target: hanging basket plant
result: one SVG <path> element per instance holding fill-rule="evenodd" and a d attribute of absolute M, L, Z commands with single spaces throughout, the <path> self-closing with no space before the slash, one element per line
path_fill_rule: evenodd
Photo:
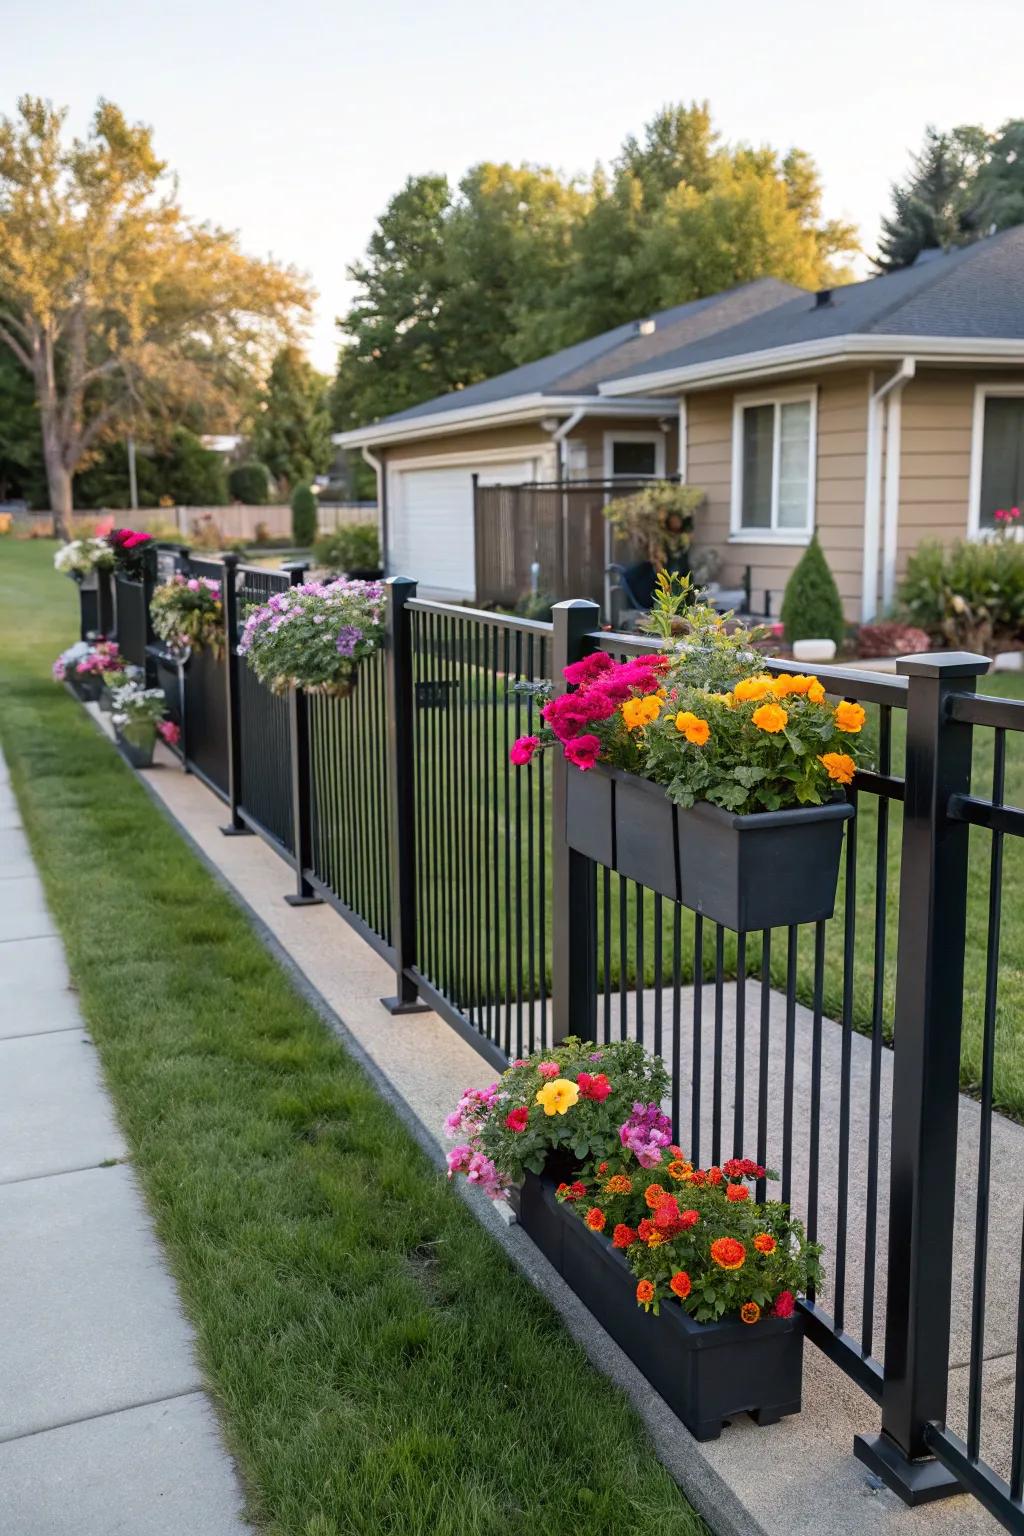
<path fill-rule="evenodd" d="M 705 499 L 705 492 L 697 487 L 659 480 L 626 496 L 610 500 L 604 508 L 604 515 L 616 533 L 631 549 L 636 559 L 645 560 L 655 567 L 676 567 L 689 549 L 693 536 L 695 514 Z"/>
<path fill-rule="evenodd" d="M 261 682 L 280 695 L 297 686 L 309 692 L 341 697 L 351 693 L 357 679 L 359 663 L 380 648 L 384 633 L 384 588 L 380 583 L 345 579 L 326 582 L 309 582 L 273 596 L 264 604 L 248 608 L 238 650 Z"/>
<path fill-rule="evenodd" d="M 170 580 L 155 589 L 150 604 L 150 614 L 154 631 L 173 654 L 186 651 L 199 652 L 208 648 L 218 661 L 224 653 L 224 622 L 221 586 L 217 580 L 175 573 Z"/>
<path fill-rule="evenodd" d="M 59 548 L 54 555 L 54 568 L 59 572 L 69 576 L 77 582 L 83 583 L 95 577 L 98 570 L 110 570 L 114 563 L 114 552 L 105 538 L 85 537 L 70 541 Z"/>
<path fill-rule="evenodd" d="M 150 558 L 150 551 L 155 545 L 150 533 L 123 528 L 115 528 L 106 537 L 106 542 L 111 552 L 115 571 L 130 580 L 142 581 L 146 575 Z"/>

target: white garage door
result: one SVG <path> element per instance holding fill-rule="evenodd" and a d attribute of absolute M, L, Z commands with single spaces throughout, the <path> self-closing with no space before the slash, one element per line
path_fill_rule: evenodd
<path fill-rule="evenodd" d="M 472 476 L 475 471 L 481 484 L 516 483 L 536 478 L 534 460 L 498 464 L 467 464 L 456 467 L 396 469 L 389 485 L 389 572 L 416 579 L 422 591 L 444 597 L 474 597 L 475 577 Z"/>

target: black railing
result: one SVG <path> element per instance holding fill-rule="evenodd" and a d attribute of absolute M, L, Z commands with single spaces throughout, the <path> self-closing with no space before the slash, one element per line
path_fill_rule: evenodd
<path fill-rule="evenodd" d="M 361 669 L 352 697 L 271 695 L 233 653 L 227 671 L 225 758 L 233 823 L 256 829 L 296 868 L 299 900 L 326 898 L 396 966 L 395 1010 L 430 1004 L 496 1065 L 575 1033 L 605 1041 L 635 1035 L 667 1060 L 676 1135 L 701 1164 L 741 1153 L 777 1165 L 781 1193 L 826 1249 L 826 1284 L 802 1303 L 808 1334 L 880 1407 L 880 1434 L 857 1440 L 856 1453 L 909 1503 L 968 1489 L 1010 1530 L 1024 1533 L 1024 1266 L 1021 1257 L 1021 1197 L 1007 1150 L 1019 1130 L 994 1112 L 1016 1067 L 999 1033 L 1005 839 L 1024 837 L 1024 809 L 1005 805 L 1008 732 L 1024 732 L 1024 702 L 977 697 L 974 682 L 988 664 L 976 657 L 905 658 L 897 676 L 818 668 L 830 694 L 865 704 L 876 766 L 855 777 L 835 919 L 812 926 L 737 935 L 580 855 L 566 841 L 567 766 L 559 759 L 512 771 L 507 748 L 537 725 L 534 698 L 517 684 L 561 677 L 561 667 L 594 649 L 627 656 L 655 649 L 654 641 L 598 631 L 592 602 L 563 603 L 548 625 L 417 599 L 412 582 L 389 582 L 387 645 Z M 292 574 L 226 566 L 230 632 L 251 603 L 286 590 Z M 961 1046 L 970 1047 L 976 1106 L 961 1098 Z M 992 779 L 989 798 L 972 792 L 972 755 Z M 984 870 L 969 861 L 970 827 L 988 844 Z M 986 1362 L 1003 1357 L 1013 1378 L 1010 1400 Z"/>

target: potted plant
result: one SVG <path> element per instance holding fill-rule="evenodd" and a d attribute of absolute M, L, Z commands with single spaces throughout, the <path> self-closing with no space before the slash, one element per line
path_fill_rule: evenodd
<path fill-rule="evenodd" d="M 125 757 L 132 766 L 140 769 L 152 766 L 153 753 L 159 725 L 163 720 L 165 709 L 164 693 L 159 689 L 148 689 L 136 682 L 129 682 L 112 693 L 112 722 L 118 743 Z"/>
<path fill-rule="evenodd" d="M 379 583 L 340 579 L 326 582 L 312 581 L 272 596 L 265 604 L 249 607 L 237 649 L 260 680 L 276 693 L 285 693 L 291 686 L 344 698 L 355 686 L 359 662 L 378 649 L 383 639 L 384 589 Z"/>
<path fill-rule="evenodd" d="M 218 581 L 203 577 L 187 576 L 179 572 L 154 590 L 150 603 L 150 614 L 154 632 L 174 654 L 188 651 L 191 655 L 208 649 L 217 660 L 221 659 L 224 651 L 224 621 L 221 588 Z"/>
<path fill-rule="evenodd" d="M 857 703 L 828 701 L 824 685 L 812 675 L 772 675 L 761 670 L 761 657 L 743 649 L 743 637 L 710 628 L 695 615 L 696 645 L 618 662 L 598 651 L 564 670 L 572 691 L 554 697 L 541 686 L 543 730 L 512 744 L 512 763 L 526 766 L 539 749 L 558 746 L 578 771 L 569 774 L 565 832 L 572 848 L 738 932 L 815 921 L 833 915 L 843 823 L 854 813 L 842 793 L 857 769 L 865 710 Z"/>
<path fill-rule="evenodd" d="M 150 534 L 140 531 L 123 528 L 115 528 L 106 537 L 106 542 L 111 552 L 115 572 L 129 580 L 142 581 L 147 572 L 153 540 Z"/>
<path fill-rule="evenodd" d="M 109 673 L 118 673 L 125 667 L 117 642 L 101 640 L 91 643 L 83 642 L 63 654 L 54 665 L 54 676 L 60 680 L 67 680 L 83 702 L 98 702 L 102 694 L 104 676 Z M 63 666 L 63 674 L 58 671 Z M 73 656 L 74 661 L 67 660 Z"/>
<path fill-rule="evenodd" d="M 656 573 L 660 569 L 682 575 L 688 570 L 688 553 L 693 537 L 695 513 L 705 499 L 704 490 L 668 481 L 656 481 L 630 494 L 610 500 L 603 509 L 605 517 L 633 560 L 625 572 L 628 587 L 642 608 L 649 607 L 653 595 Z"/>
<path fill-rule="evenodd" d="M 137 666 L 125 663 L 119 657 L 119 666 L 114 670 L 104 671 L 101 675 L 101 684 L 99 696 L 97 701 L 101 710 L 106 713 L 113 713 L 113 693 L 129 683 L 141 681 L 144 675 L 143 669 Z"/>
<path fill-rule="evenodd" d="M 367 520 L 341 526 L 317 540 L 313 552 L 315 561 L 330 571 L 344 574 L 354 579 L 377 580 L 383 575 L 377 524 Z"/>
<path fill-rule="evenodd" d="M 715 1438 L 724 1420 L 746 1410 L 762 1425 L 800 1408 L 802 1331 L 795 1298 L 821 1279 L 818 1250 L 783 1204 L 752 1200 L 753 1182 L 775 1178 L 768 1169 L 738 1158 L 708 1169 L 695 1168 L 672 1139 L 670 1122 L 659 1106 L 668 1081 L 663 1064 L 632 1040 L 603 1046 L 572 1040 L 517 1062 L 486 1090 L 467 1090 L 445 1128 L 459 1143 L 448 1156 L 449 1176 L 461 1174 L 496 1199 L 513 1188 L 519 1221 L 558 1271 L 698 1439 Z"/>
<path fill-rule="evenodd" d="M 54 566 L 56 570 L 71 577 L 81 587 L 95 589 L 97 582 L 97 572 L 102 569 L 111 569 L 114 562 L 114 554 L 106 539 L 94 537 L 85 537 L 70 541 L 59 548 L 54 554 Z"/>

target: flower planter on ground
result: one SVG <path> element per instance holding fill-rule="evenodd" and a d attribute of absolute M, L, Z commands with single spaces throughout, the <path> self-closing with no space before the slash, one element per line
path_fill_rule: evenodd
<path fill-rule="evenodd" d="M 739 816 L 704 801 L 686 809 L 675 806 L 661 787 L 648 780 L 599 764 L 589 771 L 569 770 L 566 818 L 566 838 L 574 849 L 727 927 L 741 931 L 814 922 L 833 915 L 844 822 L 853 815 L 853 806 L 844 802 Z"/>
<path fill-rule="evenodd" d="M 519 1223 L 577 1295 L 698 1440 L 717 1439 L 725 1422 L 746 1411 L 762 1426 L 801 1410 L 802 1324 L 799 1314 L 786 1318 L 764 1316 L 753 1327 L 733 1319 L 707 1324 L 696 1322 L 680 1304 L 666 1302 L 657 1316 L 635 1305 L 636 1280 L 627 1263 L 606 1238 L 588 1230 L 571 1209 L 556 1200 L 554 1178 L 527 1174 L 517 1199 Z"/>
<path fill-rule="evenodd" d="M 155 730 L 151 733 L 127 735 L 123 728 L 116 731 L 118 744 L 123 754 L 132 767 L 139 769 L 152 767 L 156 735 Z"/>

